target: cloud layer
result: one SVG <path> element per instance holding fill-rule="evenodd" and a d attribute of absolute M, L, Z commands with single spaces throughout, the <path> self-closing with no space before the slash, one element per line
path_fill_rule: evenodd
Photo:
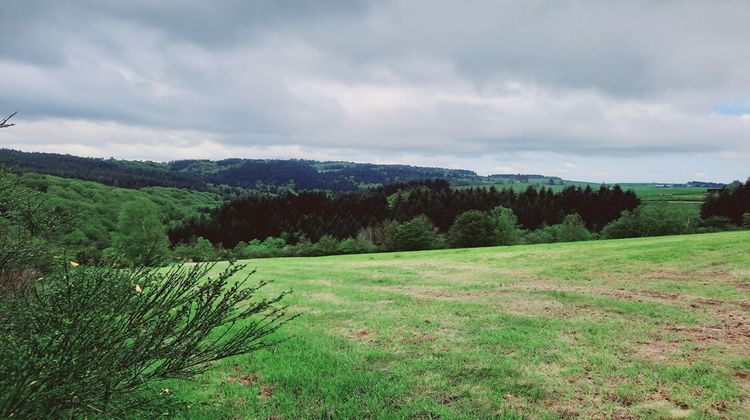
<path fill-rule="evenodd" d="M 55 1 L 32 0 L 4 5 L 0 20 L 6 38 L 0 45 L 0 113 L 20 110 L 16 128 L 0 130 L 0 146 L 98 156 L 162 160 L 193 157 L 304 157 L 465 167 L 483 172 L 534 172 L 595 181 L 685 181 L 701 177 L 724 181 L 750 176 L 750 60 L 746 60 L 750 44 L 750 5 L 746 2 L 644 2 L 350 1 L 277 2 L 273 1 L 78 1 L 63 5 Z"/>

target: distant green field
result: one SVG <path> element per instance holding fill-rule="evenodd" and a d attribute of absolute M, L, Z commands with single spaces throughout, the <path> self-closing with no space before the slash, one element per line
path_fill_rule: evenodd
<path fill-rule="evenodd" d="M 631 187 L 644 202 L 664 202 L 701 204 L 705 197 L 707 189 L 694 187 L 667 187 L 667 188 L 648 186 L 636 186 Z"/>
<path fill-rule="evenodd" d="M 189 418 L 432 418 L 509 417 L 552 418 L 575 416 L 604 418 L 667 417 L 750 418 L 750 231 L 696 235 L 540 245 L 307 258 L 247 260 L 248 268 L 258 267 L 258 278 L 277 280 L 269 292 L 292 288 L 295 292 L 288 302 L 301 316 L 283 329 L 290 339 L 274 349 L 217 363 L 195 383 L 177 382 L 167 384 L 174 393 L 193 402 L 187 411 Z"/>
<path fill-rule="evenodd" d="M 687 187 L 661 187 L 637 185 L 626 185 L 622 188 L 632 188 L 641 199 L 643 205 L 652 206 L 663 206 L 674 212 L 678 212 L 683 215 L 685 219 L 697 220 L 700 216 L 700 208 L 707 192 L 707 188 Z"/>
<path fill-rule="evenodd" d="M 517 192 L 522 192 L 531 187 L 533 187 L 538 190 L 543 187 L 551 189 L 556 192 L 558 192 L 569 186 L 580 186 L 585 187 L 587 183 L 579 183 L 567 181 L 565 185 L 557 184 L 551 185 L 546 182 L 540 181 L 535 182 L 519 182 L 476 184 L 478 185 L 467 185 L 455 186 L 454 188 L 460 189 L 471 188 L 488 188 L 492 186 L 498 189 L 511 188 Z"/>
<path fill-rule="evenodd" d="M 660 187 L 655 184 L 625 183 L 619 184 L 624 190 L 633 189 L 644 202 L 654 201 L 675 202 L 685 202 L 698 203 L 702 202 L 707 190 L 706 188 L 694 187 Z M 552 185 L 542 180 L 534 182 L 519 182 L 497 183 L 492 185 L 499 189 L 506 188 L 512 188 L 517 191 L 523 191 L 530 187 L 538 189 L 542 187 L 549 188 L 556 192 L 568 187 L 573 186 L 585 188 L 587 185 L 597 189 L 602 184 L 565 180 L 563 184 L 556 183 Z M 459 186 L 455 188 L 463 188 L 488 187 L 491 185 L 481 185 Z"/>

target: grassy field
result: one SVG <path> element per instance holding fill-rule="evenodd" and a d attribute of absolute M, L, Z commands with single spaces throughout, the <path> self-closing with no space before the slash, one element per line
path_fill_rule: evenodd
<path fill-rule="evenodd" d="M 269 259 L 246 261 L 259 278 L 275 279 L 274 290 L 295 289 L 289 302 L 301 316 L 283 329 L 291 338 L 278 347 L 219 363 L 193 383 L 169 383 L 173 393 L 194 402 L 188 411 L 190 418 L 270 418 L 329 417 L 426 418 L 513 417 L 553 418 L 573 416 L 620 417 L 750 417 L 750 231 L 698 235 L 575 243 L 308 258 Z"/>
<path fill-rule="evenodd" d="M 628 190 L 632 189 L 641 199 L 643 204 L 650 205 L 670 205 L 671 208 L 676 208 L 693 214 L 697 214 L 704 199 L 707 192 L 707 188 L 697 187 L 658 187 L 653 184 L 621 183 L 620 185 L 624 190 Z M 575 186 L 583 188 L 590 186 L 595 189 L 599 188 L 600 184 L 572 181 L 565 181 L 565 185 L 548 185 L 544 183 L 536 182 L 528 182 L 524 183 L 520 182 L 505 184 L 494 184 L 497 189 L 512 188 L 518 192 L 524 192 L 529 186 L 539 189 L 542 187 L 548 188 L 556 192 L 562 191 L 563 189 L 571 186 Z M 463 186 L 458 188 L 472 188 L 477 186 Z"/>
<path fill-rule="evenodd" d="M 650 186 L 622 186 L 626 189 L 633 189 L 644 203 L 659 202 L 679 203 L 684 204 L 690 203 L 699 206 L 704 200 L 707 190 L 706 188 L 690 187 L 678 187 L 662 188 Z"/>

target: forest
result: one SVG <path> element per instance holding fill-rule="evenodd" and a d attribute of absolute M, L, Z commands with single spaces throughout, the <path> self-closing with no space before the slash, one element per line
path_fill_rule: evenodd
<path fill-rule="evenodd" d="M 708 194 L 701 208 L 701 216 L 704 218 L 719 217 L 725 217 L 729 219 L 736 225 L 745 225 L 750 226 L 750 177 L 744 184 L 738 181 L 733 182 L 717 191 L 713 191 Z"/>
<path fill-rule="evenodd" d="M 624 211 L 636 209 L 640 201 L 633 191 L 624 191 L 618 186 L 603 186 L 598 189 L 569 187 L 558 193 L 542 187 L 539 191 L 531 187 L 519 194 L 512 189 L 481 188 L 451 189 L 446 181 L 436 180 L 422 183 L 399 184 L 358 193 L 327 194 L 322 192 L 305 192 L 274 197 L 256 196 L 230 202 L 213 211 L 210 216 L 199 217 L 169 231 L 173 243 L 188 242 L 197 237 L 203 237 L 226 247 L 234 247 L 239 241 L 262 240 L 270 236 L 283 238 L 295 244 L 301 236 L 316 241 L 324 235 L 330 235 L 338 239 L 355 236 L 363 229 L 391 220 L 403 222 L 423 215 L 441 232 L 447 232 L 458 215 L 470 210 L 488 211 L 498 206 L 511 209 L 524 229 L 536 229 L 544 225 L 560 224 L 566 215 L 575 213 L 580 215 L 587 228 L 596 232 L 615 219 Z"/>

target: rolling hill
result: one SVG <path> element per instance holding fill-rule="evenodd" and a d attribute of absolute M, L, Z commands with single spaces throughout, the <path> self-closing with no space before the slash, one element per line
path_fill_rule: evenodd
<path fill-rule="evenodd" d="M 445 179 L 455 186 L 524 185 L 555 185 L 572 184 L 559 178 L 526 174 L 504 174 L 481 176 L 472 171 L 429 167 L 342 162 L 324 162 L 308 160 L 230 159 L 216 161 L 206 160 L 180 160 L 168 162 L 133 161 L 110 159 L 90 158 L 50 153 L 25 152 L 8 149 L 0 149 L 0 164 L 17 168 L 24 171 L 99 182 L 107 185 L 135 189 L 152 186 L 174 187 L 216 192 L 222 194 L 236 194 L 246 190 L 269 192 L 312 190 L 351 191 L 386 184 L 436 178 Z"/>
<path fill-rule="evenodd" d="M 191 407 L 190 418 L 256 417 L 261 418 L 571 418 L 748 418 L 750 414 L 750 253 L 750 231 L 696 235 L 558 244 L 410 252 L 311 258 L 290 258 L 244 261 L 263 279 L 276 281 L 269 295 L 284 289 L 295 289 L 288 302 L 301 316 L 283 330 L 289 339 L 277 347 L 216 364 L 197 383 L 175 382 L 169 387 L 187 401 L 212 401 Z"/>

